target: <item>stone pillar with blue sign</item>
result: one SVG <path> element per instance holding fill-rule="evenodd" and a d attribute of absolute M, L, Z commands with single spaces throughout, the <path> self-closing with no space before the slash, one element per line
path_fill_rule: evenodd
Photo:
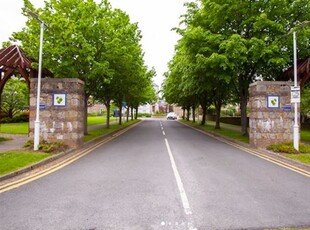
<path fill-rule="evenodd" d="M 249 106 L 250 110 L 249 119 L 249 126 L 250 144 L 255 147 L 260 148 L 265 148 L 271 144 L 274 144 L 288 142 L 293 142 L 294 108 L 291 103 L 291 90 L 292 82 L 268 81 L 259 81 L 250 85 L 249 92 Z"/>
<path fill-rule="evenodd" d="M 83 143 L 84 129 L 84 109 L 85 105 L 84 82 L 78 79 L 72 78 L 44 78 L 41 82 L 41 93 L 39 118 L 40 124 L 40 142 L 45 141 L 49 143 L 56 142 L 63 143 L 71 148 L 75 148 L 79 146 Z M 33 78 L 30 83 L 30 93 L 29 134 L 29 139 L 33 141 L 34 131 L 34 122 L 36 118 L 37 78 Z"/>

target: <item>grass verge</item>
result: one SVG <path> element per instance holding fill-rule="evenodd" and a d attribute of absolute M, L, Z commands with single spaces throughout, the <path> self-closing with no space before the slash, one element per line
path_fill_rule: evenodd
<path fill-rule="evenodd" d="M 139 121 L 140 120 L 133 120 L 135 121 L 130 121 L 121 125 L 117 124 L 114 124 L 110 125 L 110 128 L 101 128 L 89 131 L 88 130 L 88 134 L 84 136 L 83 140 L 86 142 L 96 138 L 100 136 L 106 135 L 120 129 L 131 125 Z"/>
<path fill-rule="evenodd" d="M 20 134 L 28 134 L 29 128 L 29 123 L 27 122 L 22 122 L 20 123 L 8 123 L 0 124 L 0 133 Z"/>
<path fill-rule="evenodd" d="M 294 160 L 301 162 L 305 164 L 309 164 L 310 166 L 310 154 L 285 154 L 285 157 L 287 157 Z"/>
<path fill-rule="evenodd" d="M 0 153 L 0 175 L 3 175 L 24 167 L 31 164 L 42 160 L 46 158 L 51 156 L 51 154 L 43 153 L 39 152 L 23 151 L 11 151 L 13 152 L 8 152 Z"/>
<path fill-rule="evenodd" d="M 292 142 L 287 142 L 289 143 L 275 144 L 271 145 L 266 149 L 283 154 L 286 157 L 300 162 L 306 164 L 310 164 L 310 145 L 309 145 L 302 143 L 299 144 L 299 151 L 295 150 L 295 149 Z"/>
<path fill-rule="evenodd" d="M 100 116 L 97 116 L 93 117 L 88 117 L 87 120 L 87 124 L 88 126 L 100 124 L 105 124 L 106 122 L 106 117 Z M 117 121 L 118 119 L 119 118 L 111 117 L 110 118 L 110 122 Z"/>
<path fill-rule="evenodd" d="M 301 128 L 300 135 L 301 141 L 308 142 L 310 143 L 310 129 L 303 128 L 302 130 Z"/>
<path fill-rule="evenodd" d="M 240 132 L 241 131 L 238 131 L 234 130 L 235 127 L 231 125 L 227 126 L 227 128 L 222 126 L 221 129 L 216 129 L 215 130 L 214 125 L 210 124 L 207 123 L 207 124 L 203 126 L 197 123 L 194 123 L 190 121 L 179 120 L 182 122 L 191 126 L 205 130 L 211 132 L 230 138 L 246 143 L 249 143 L 249 137 L 247 136 L 242 136 Z"/>

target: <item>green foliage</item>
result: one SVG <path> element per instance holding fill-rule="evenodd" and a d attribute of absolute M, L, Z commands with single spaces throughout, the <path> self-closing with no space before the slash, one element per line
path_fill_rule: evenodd
<path fill-rule="evenodd" d="M 46 153 L 52 153 L 54 154 L 63 152 L 68 149 L 68 146 L 61 142 L 53 142 L 49 143 L 45 141 L 42 141 L 39 145 L 38 147 L 39 151 Z M 32 140 L 28 140 L 24 145 L 25 148 L 33 149 L 33 142 Z"/>
<path fill-rule="evenodd" d="M 1 112 L 5 114 L 9 119 L 11 119 L 18 113 L 24 109 L 28 106 L 28 100 L 29 96 L 28 89 L 26 82 L 22 80 L 10 78 L 5 84 L 1 98 Z"/>
<path fill-rule="evenodd" d="M 23 112 L 25 113 L 18 113 L 12 118 L 6 117 L 1 119 L 1 123 L 15 123 L 28 122 L 29 120 L 29 113 L 27 112 Z"/>
<path fill-rule="evenodd" d="M 28 15 L 27 10 L 28 9 L 35 13 L 49 26 L 44 29 L 44 53 L 43 62 L 44 66 L 51 70 L 57 77 L 66 77 L 79 78 L 85 82 L 86 101 L 91 95 L 95 100 L 103 102 L 108 108 L 112 100 L 118 103 L 124 101 L 131 107 L 154 100 L 154 91 L 152 85 L 152 78 L 156 71 L 150 70 L 145 66 L 143 58 L 143 52 L 140 43 L 142 37 L 138 27 L 137 23 L 131 23 L 128 15 L 119 9 L 113 9 L 107 0 L 103 0 L 97 4 L 95 0 L 55 0 L 45 1 L 45 6 L 36 10 L 29 0 L 24 0 L 23 14 L 29 18 L 23 30 L 12 35 L 12 41 L 20 41 L 26 53 L 32 57 L 36 58 L 39 45 L 39 34 L 40 27 L 37 21 Z"/>
<path fill-rule="evenodd" d="M 2 142 L 12 140 L 11 138 L 0 137 L 0 142 Z"/>
<path fill-rule="evenodd" d="M 210 106 L 211 102 L 215 105 L 217 116 L 223 104 L 235 102 L 237 98 L 241 108 L 242 124 L 242 133 L 246 134 L 247 103 L 249 94 L 248 90 L 249 84 L 255 81 L 258 77 L 267 80 L 272 80 L 292 63 L 292 45 L 291 30 L 298 30 L 299 59 L 310 55 L 309 44 L 310 27 L 302 28 L 300 23 L 309 19 L 310 15 L 310 2 L 303 2 L 296 0 L 275 0 L 267 3 L 263 1 L 243 0 L 228 1 L 218 0 L 201 0 L 197 2 L 188 3 L 188 12 L 182 19 L 182 28 L 175 29 L 182 37 L 178 42 L 175 55 L 169 65 L 169 71 L 163 84 L 164 95 L 168 102 L 177 104 L 183 107 L 194 106 L 198 99 L 202 108 Z"/>
<path fill-rule="evenodd" d="M 304 89 L 301 95 L 301 113 L 305 116 L 310 115 L 310 88 L 305 88 L 307 89 Z"/>
<path fill-rule="evenodd" d="M 69 148 L 63 143 L 59 142 L 46 143 L 48 142 L 44 142 L 40 143 L 38 147 L 40 151 L 47 153 L 59 153 L 64 151 Z"/>
<path fill-rule="evenodd" d="M 292 142 L 286 142 L 288 143 L 277 144 L 273 144 L 267 147 L 267 149 L 275 152 L 284 153 L 294 154 L 303 153 L 310 153 L 310 145 L 305 144 L 301 143 L 299 145 L 299 151 L 297 151 L 294 147 Z"/>
<path fill-rule="evenodd" d="M 138 117 L 150 117 L 153 116 L 149 113 L 138 113 Z"/>
<path fill-rule="evenodd" d="M 26 166 L 44 159 L 50 156 L 50 154 L 37 152 L 23 151 L 21 152 L 8 152 L 0 153 L 0 175 L 3 175 L 9 173 Z"/>

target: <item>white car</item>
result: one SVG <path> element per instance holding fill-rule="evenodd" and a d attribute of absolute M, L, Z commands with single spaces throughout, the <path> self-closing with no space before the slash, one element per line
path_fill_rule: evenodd
<path fill-rule="evenodd" d="M 169 120 L 177 120 L 178 118 L 177 114 L 173 113 L 175 112 L 172 112 L 168 113 L 166 117 L 168 121 Z"/>

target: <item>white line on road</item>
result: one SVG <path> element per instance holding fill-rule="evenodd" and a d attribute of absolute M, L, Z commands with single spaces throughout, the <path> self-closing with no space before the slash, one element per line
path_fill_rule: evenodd
<path fill-rule="evenodd" d="M 168 140 L 165 137 L 165 141 L 168 152 L 173 170 L 176 180 L 181 197 L 182 202 L 184 209 L 186 215 L 191 215 L 192 213 L 189 204 L 187 196 L 185 191 L 184 188 L 182 181 L 177 168 L 175 162 L 174 158 L 172 154 Z"/>
<path fill-rule="evenodd" d="M 165 137 L 165 132 L 164 131 L 162 132 Z"/>
<path fill-rule="evenodd" d="M 184 211 L 186 215 L 191 216 L 192 214 L 192 212 L 189 203 L 184 187 L 179 173 L 173 156 L 168 140 L 165 137 L 165 141 L 169 156 L 171 164 L 175 177 L 180 194 Z M 197 230 L 193 225 L 191 221 L 191 217 L 190 216 L 190 220 L 187 225 L 189 230 Z"/>

